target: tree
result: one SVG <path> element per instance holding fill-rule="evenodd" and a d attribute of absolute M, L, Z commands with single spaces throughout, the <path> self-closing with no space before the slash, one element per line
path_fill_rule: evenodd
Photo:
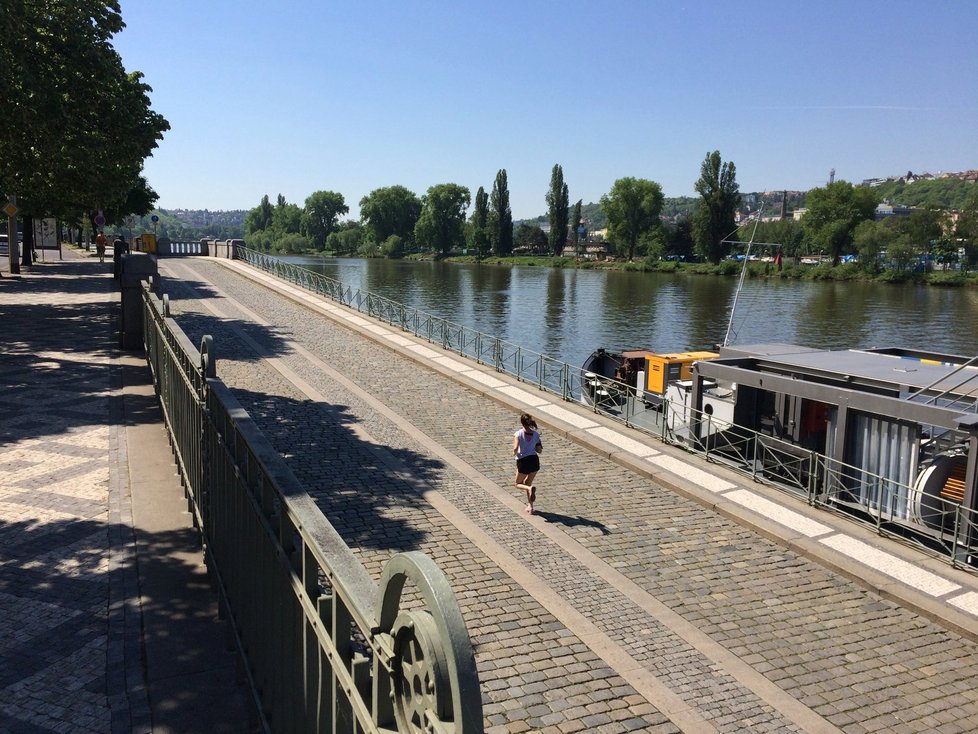
<path fill-rule="evenodd" d="M 740 202 L 739 186 L 736 181 L 736 169 L 733 162 L 722 163 L 719 150 L 707 154 L 701 166 L 701 174 L 694 187 L 701 199 L 694 213 L 693 232 L 697 253 L 716 265 L 727 253 L 729 247 L 724 245 L 723 240 L 736 230 L 735 214 Z"/>
<path fill-rule="evenodd" d="M 472 218 L 472 229 L 470 245 L 475 252 L 477 259 L 482 260 L 489 252 L 491 240 L 489 230 L 489 196 L 480 185 L 475 197 Z"/>
<path fill-rule="evenodd" d="M 851 250 L 855 228 L 862 221 L 873 219 L 878 202 L 877 195 L 873 189 L 864 187 L 854 187 L 851 183 L 841 180 L 823 187 L 810 190 L 806 197 L 807 210 L 802 219 L 804 225 L 814 245 L 830 254 L 833 266 L 838 264 L 843 253 Z"/>
<path fill-rule="evenodd" d="M 881 257 L 886 251 L 888 242 L 893 239 L 892 229 L 884 222 L 878 222 L 872 219 L 868 219 L 859 223 L 855 228 L 853 234 L 853 242 L 858 255 L 858 261 L 861 269 L 870 274 L 878 274 L 881 269 Z"/>
<path fill-rule="evenodd" d="M 282 194 L 278 194 L 277 204 L 273 211 L 271 227 L 274 233 L 275 238 L 279 239 L 287 234 L 299 234 L 301 229 L 302 215 L 302 210 L 298 205 L 288 203 Z"/>
<path fill-rule="evenodd" d="M 358 222 L 352 221 L 342 223 L 337 230 L 328 235 L 326 245 L 328 249 L 338 255 L 349 254 L 357 252 L 364 238 L 365 228 Z"/>
<path fill-rule="evenodd" d="M 759 222 L 755 231 L 752 225 L 738 230 L 738 237 L 740 241 L 745 243 L 749 241 L 752 234 L 755 242 L 778 244 L 784 257 L 798 257 L 805 253 L 804 246 L 804 228 L 799 221 L 791 219 L 784 219 L 775 221 Z"/>
<path fill-rule="evenodd" d="M 978 266 L 978 188 L 974 188 L 967 200 L 956 224 L 954 235 L 960 246 L 964 248 L 965 256 L 964 267 L 970 269 Z"/>
<path fill-rule="evenodd" d="M 490 209 L 489 222 L 492 250 L 498 256 L 509 256 L 513 249 L 513 230 L 512 215 L 510 207 L 507 174 L 505 169 L 501 169 L 497 172 L 490 198 Z"/>
<path fill-rule="evenodd" d="M 345 204 L 344 197 L 339 193 L 331 191 L 316 191 L 306 199 L 302 217 L 302 232 L 313 239 L 315 249 L 321 251 L 325 249 L 325 243 L 328 235 L 335 229 L 339 215 L 348 213 L 349 207 Z"/>
<path fill-rule="evenodd" d="M 528 222 L 522 222 L 516 227 L 515 240 L 515 246 L 518 251 L 540 252 L 549 247 L 549 243 L 547 234 L 543 232 L 542 228 L 538 225 Z"/>
<path fill-rule="evenodd" d="M 249 210 L 245 217 L 245 235 L 259 231 L 263 231 L 271 227 L 273 216 L 273 208 L 266 193 L 261 200 L 259 206 Z"/>
<path fill-rule="evenodd" d="M 464 232 L 465 212 L 470 203 L 470 194 L 467 188 L 456 184 L 446 183 L 430 187 L 422 200 L 422 210 L 416 224 L 414 234 L 415 242 L 422 247 L 438 251 L 442 256 L 446 256 L 454 249 L 464 245 Z"/>
<path fill-rule="evenodd" d="M 567 232 L 569 213 L 569 197 L 568 186 L 564 181 L 562 168 L 559 164 L 555 164 L 552 170 L 550 188 L 546 196 L 548 207 L 548 218 L 550 226 L 548 241 L 550 252 L 555 256 L 561 255 L 567 240 Z"/>
<path fill-rule="evenodd" d="M 694 246 L 692 230 L 692 220 L 687 216 L 680 216 L 673 226 L 666 228 L 665 237 L 665 253 L 679 261 L 687 261 L 693 253 Z"/>
<path fill-rule="evenodd" d="M 572 233 L 575 252 L 579 254 L 580 248 L 580 228 L 582 225 L 582 200 L 579 200 L 574 206 L 570 224 L 571 224 Z"/>
<path fill-rule="evenodd" d="M 86 213 L 100 209 L 125 210 L 128 200 L 140 202 L 139 190 L 153 191 L 139 182 L 142 165 L 170 125 L 149 107 L 149 89 L 139 72 L 127 73 L 110 39 L 124 27 L 118 2 L 93 0 L 49 0 L 45 2 L 6 0 L 3 7 L 4 33 L 0 49 L 0 94 L 3 100 L 3 112 L 0 116 L 0 192 L 18 197 L 18 205 L 25 216 L 53 215 L 65 220 L 80 221 Z"/>
<path fill-rule="evenodd" d="M 411 240 L 421 209 L 421 202 L 415 194 L 401 185 L 376 189 L 360 200 L 361 219 L 365 226 L 367 236 L 375 243 L 380 243 L 395 234 L 406 240 Z"/>
<path fill-rule="evenodd" d="M 660 184 L 649 180 L 626 177 L 615 181 L 610 192 L 601 197 L 601 207 L 608 218 L 609 234 L 618 247 L 624 246 L 628 259 L 634 258 L 635 248 L 641 237 L 659 225 L 659 217 L 663 202 L 663 196 Z"/>

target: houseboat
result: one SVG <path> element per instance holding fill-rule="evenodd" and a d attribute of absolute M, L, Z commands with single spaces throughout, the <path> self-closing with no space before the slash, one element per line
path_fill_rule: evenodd
<path fill-rule="evenodd" d="M 978 518 L 975 487 L 978 435 L 978 359 L 907 349 L 823 350 L 788 344 L 720 346 L 717 351 L 661 355 L 637 350 L 619 353 L 597 350 L 584 365 L 582 401 L 613 413 L 617 412 L 634 425 L 658 431 L 678 442 L 749 470 L 752 475 L 805 494 L 809 501 L 870 518 L 894 532 L 931 545 L 951 545 L 972 564 L 978 551 Z"/>

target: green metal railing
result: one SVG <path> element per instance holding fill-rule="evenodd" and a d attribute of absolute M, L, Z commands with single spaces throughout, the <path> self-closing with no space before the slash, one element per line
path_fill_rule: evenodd
<path fill-rule="evenodd" d="M 872 499 L 878 491 L 884 496 L 905 496 L 912 505 L 921 499 L 917 490 L 878 476 L 874 479 L 884 490 L 860 491 L 854 482 L 870 482 L 873 475 L 765 434 L 727 424 L 703 412 L 692 411 L 663 399 L 659 411 L 649 411 L 633 386 L 605 377 L 591 375 L 582 369 L 487 334 L 435 316 L 378 295 L 345 287 L 341 282 L 268 254 L 237 246 L 233 256 L 271 274 L 403 330 L 461 356 L 472 359 L 567 400 L 585 403 L 591 410 L 715 462 L 719 462 L 754 479 L 802 496 L 813 506 L 846 513 L 874 526 L 879 533 L 907 539 L 921 532 L 924 550 L 948 557 L 954 566 L 965 556 L 978 557 L 978 547 L 961 542 L 962 537 L 974 537 L 963 530 L 978 527 L 978 513 L 941 497 L 927 498 L 935 507 L 925 523 L 911 512 L 900 516 L 894 509 Z M 696 437 L 691 432 L 697 424 L 701 426 Z M 864 501 L 852 501 L 853 497 L 869 498 Z"/>
<path fill-rule="evenodd" d="M 481 692 L 471 644 L 458 604 L 444 574 L 428 556 L 417 552 L 399 553 L 389 560 L 377 585 L 216 373 L 214 344 L 205 336 L 198 352 L 168 314 L 168 301 L 143 288 L 144 343 L 190 507 L 201 536 L 207 565 L 219 592 L 221 613 L 228 620 L 247 672 L 262 727 L 266 732 L 313 732 L 463 734 L 483 732 Z"/>

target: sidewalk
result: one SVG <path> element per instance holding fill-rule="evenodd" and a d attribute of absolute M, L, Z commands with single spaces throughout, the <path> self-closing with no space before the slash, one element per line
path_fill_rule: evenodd
<path fill-rule="evenodd" d="M 140 354 L 120 352 L 115 332 L 119 296 L 111 276 L 111 262 L 100 265 L 93 255 L 65 247 L 60 262 L 56 253 L 11 277 L 4 258 L 0 283 L 0 613 L 0 732 L 235 732 L 248 730 L 246 697 L 235 681 L 236 655 L 225 650 L 224 624 L 216 620 L 216 598 L 209 585 L 144 360 Z"/>

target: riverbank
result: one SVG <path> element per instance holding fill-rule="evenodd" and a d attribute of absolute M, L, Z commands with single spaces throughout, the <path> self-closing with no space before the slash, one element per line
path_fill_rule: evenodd
<path fill-rule="evenodd" d="M 857 262 L 841 263 L 833 267 L 830 262 L 812 264 L 797 262 L 795 258 L 786 258 L 781 269 L 772 261 L 753 261 L 748 263 L 747 279 L 772 280 L 858 282 L 923 285 L 948 288 L 965 287 L 978 287 L 978 273 L 954 270 L 923 272 L 908 270 L 885 269 L 875 273 L 867 271 Z M 631 260 L 558 257 L 543 255 L 490 256 L 480 260 L 472 255 L 436 256 L 430 253 L 414 253 L 402 259 L 412 261 L 434 261 L 504 267 L 536 267 L 565 269 L 600 270 L 728 277 L 739 277 L 743 262 L 736 260 L 723 260 L 719 264 L 705 263 L 690 263 L 648 258 Z M 347 257 L 328 252 L 295 253 L 307 257 Z M 362 254 L 354 254 L 349 257 L 362 258 Z M 287 253 L 269 253 L 282 256 Z"/>
<path fill-rule="evenodd" d="M 887 269 L 877 273 L 868 272 L 856 263 L 843 263 L 833 267 L 829 262 L 818 264 L 786 264 L 779 268 L 772 262 L 749 262 L 746 277 L 754 279 L 771 279 L 829 281 L 857 281 L 902 284 L 907 283 L 947 287 L 978 287 L 978 273 L 951 270 L 926 272 Z M 453 256 L 443 259 L 449 262 L 503 266 L 542 267 L 649 272 L 738 277 L 743 265 L 742 261 L 725 260 L 718 264 L 704 263 L 688 263 L 647 258 L 642 260 L 594 259 L 579 259 L 568 257 L 537 256 L 488 257 L 480 261 L 473 256 Z M 419 260 L 431 259 L 431 256 L 419 255 L 412 258 Z"/>

